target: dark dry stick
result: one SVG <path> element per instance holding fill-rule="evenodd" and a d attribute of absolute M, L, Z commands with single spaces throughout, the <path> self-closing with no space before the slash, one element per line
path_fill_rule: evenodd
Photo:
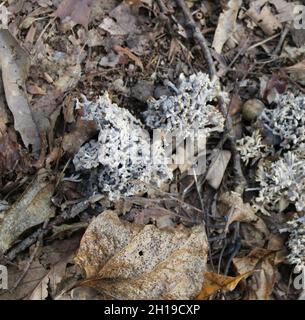
<path fill-rule="evenodd" d="M 176 0 L 177 5 L 181 8 L 185 16 L 186 22 L 186 26 L 189 27 L 192 31 L 193 38 L 198 41 L 199 44 L 203 52 L 205 58 L 207 62 L 210 76 L 213 80 L 217 76 L 215 67 L 211 53 L 206 40 L 200 29 L 194 20 L 191 13 L 184 0 Z"/>

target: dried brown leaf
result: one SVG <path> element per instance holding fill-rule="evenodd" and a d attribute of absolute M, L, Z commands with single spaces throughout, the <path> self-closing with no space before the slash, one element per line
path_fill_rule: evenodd
<path fill-rule="evenodd" d="M 196 300 L 205 300 L 212 296 L 221 291 L 224 292 L 233 291 L 239 283 L 241 281 L 247 278 L 253 272 L 248 272 L 235 277 L 232 277 L 219 274 L 211 272 L 206 272 L 205 275 L 205 280 L 202 288 L 200 293 L 199 294 L 196 298 Z"/>
<path fill-rule="evenodd" d="M 83 285 L 93 287 L 117 299 L 189 299 L 194 297 L 200 290 L 205 269 L 207 252 L 207 242 L 203 224 L 189 229 L 182 226 L 173 230 L 160 230 L 153 225 L 140 226 L 126 222 L 120 220 L 114 211 L 105 211 L 92 222 L 85 233 L 75 260 L 86 272 L 87 276 L 92 278 L 84 281 Z"/>
<path fill-rule="evenodd" d="M 19 237 L 24 232 L 32 227 L 42 223 L 46 220 L 54 216 L 55 212 L 55 207 L 52 207 L 50 200 L 54 190 L 54 185 L 46 181 L 45 176 L 46 175 L 41 172 L 22 196 L 20 200 L 13 204 L 6 214 L 0 226 L 0 253 L 5 253 Z"/>
<path fill-rule="evenodd" d="M 136 19 L 131 10 L 130 6 L 123 1 L 120 5 L 115 8 L 109 13 L 109 17 L 105 17 L 99 27 L 108 32 L 113 36 L 122 36 L 134 33 L 137 29 L 136 24 Z"/>
<path fill-rule="evenodd" d="M 25 81 L 27 77 L 30 63 L 28 56 L 8 30 L 2 29 L 0 31 L 0 67 L 2 71 L 2 76 L 6 99 L 8 106 L 14 117 L 14 127 L 19 132 L 26 147 L 32 146 L 33 151 L 37 152 L 40 147 L 40 140 L 37 128 L 33 118 L 31 109 L 28 103 L 25 86 Z"/>
<path fill-rule="evenodd" d="M 282 25 L 279 20 L 272 12 L 269 4 L 265 4 L 267 1 L 256 0 L 256 1 L 251 2 L 250 8 L 247 10 L 246 14 L 269 36 L 273 35 L 277 30 L 282 28 Z"/>
<path fill-rule="evenodd" d="M 78 24 L 82 25 L 86 28 L 88 27 L 90 16 L 92 1 L 93 0 L 62 0 L 59 6 L 55 12 L 52 14 L 56 17 L 63 19 L 69 16 L 70 16 L 73 21 Z"/>
<path fill-rule="evenodd" d="M 248 299 L 253 300 L 265 300 L 269 299 L 273 289 L 275 282 L 277 270 L 274 264 L 275 253 L 273 250 L 269 250 L 261 248 L 257 248 L 252 250 L 248 256 L 240 258 L 234 258 L 233 263 L 238 273 L 242 274 L 246 272 L 253 272 L 253 276 L 247 290 Z"/>
<path fill-rule="evenodd" d="M 229 226 L 235 221 L 250 223 L 249 226 L 255 230 L 252 232 L 257 232 L 260 236 L 267 237 L 269 234 L 268 228 L 262 219 L 255 214 L 255 210 L 248 203 L 244 203 L 241 197 L 238 193 L 234 192 L 227 192 L 222 194 L 219 198 L 218 203 L 218 209 L 221 214 L 227 217 L 227 221 L 225 229 L 225 232 L 228 232 Z M 248 237 L 255 239 L 253 234 Z"/>
<path fill-rule="evenodd" d="M 232 35 L 234 33 L 236 26 L 236 20 L 239 9 L 242 3 L 242 0 L 230 0 L 227 5 L 227 9 L 222 13 L 220 14 L 218 23 L 217 28 L 215 32 L 213 43 L 212 45 L 215 50 L 218 54 L 221 54 L 223 46 Z"/>
<path fill-rule="evenodd" d="M 27 299 L 31 294 L 36 289 L 39 284 L 44 278 L 47 272 L 47 271 L 41 264 L 38 260 L 34 260 L 31 265 L 28 271 L 25 275 L 23 279 L 15 290 L 9 291 L 8 290 L 2 291 L 0 289 L 0 300 L 16 300 Z M 25 269 L 28 262 L 27 260 L 20 261 L 17 268 L 15 265 L 8 266 L 8 275 L 9 273 L 8 282 L 8 289 L 11 290 L 14 286 L 16 282 L 24 272 L 24 268 Z"/>
<path fill-rule="evenodd" d="M 97 131 L 97 126 L 95 122 L 96 121 L 89 121 L 83 120 L 79 118 L 76 122 L 75 126 L 71 131 L 71 132 L 65 135 L 63 139 L 62 146 L 64 151 L 70 155 L 76 153 L 82 145 L 94 135 Z"/>

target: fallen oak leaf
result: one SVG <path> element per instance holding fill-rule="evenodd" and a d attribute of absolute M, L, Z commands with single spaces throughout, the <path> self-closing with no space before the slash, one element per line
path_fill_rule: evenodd
<path fill-rule="evenodd" d="M 238 276 L 234 277 L 222 275 L 216 273 L 210 272 L 206 272 L 204 276 L 205 278 L 201 291 L 199 294 L 196 298 L 196 300 L 205 300 L 214 295 L 220 291 L 226 292 L 228 291 L 232 292 L 237 286 L 240 282 L 241 281 L 245 279 L 252 274 L 252 272 L 248 272 Z"/>
<path fill-rule="evenodd" d="M 113 50 L 117 53 L 121 55 L 125 55 L 131 60 L 135 62 L 136 66 L 140 67 L 141 70 L 144 71 L 144 67 L 142 62 L 140 58 L 139 58 L 128 49 L 129 48 L 118 46 L 120 45 L 114 45 L 113 48 Z"/>

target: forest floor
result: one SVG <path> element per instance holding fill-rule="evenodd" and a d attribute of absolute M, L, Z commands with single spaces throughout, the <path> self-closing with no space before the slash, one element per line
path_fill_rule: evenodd
<path fill-rule="evenodd" d="M 0 265 L 7 267 L 8 281 L 7 288 L 0 287 L 0 299 L 151 299 L 284 300 L 301 298 L 305 291 L 295 285 L 295 264 L 305 265 L 305 239 L 300 236 L 296 249 L 288 222 L 305 212 L 305 181 L 302 132 L 302 109 L 305 116 L 305 31 L 300 14 L 294 11 L 295 4 L 287 0 L 239 0 L 219 1 L 197 0 L 8 0 L 0 3 L 0 67 L 1 71 L 0 92 Z M 168 97 L 182 105 L 187 97 L 204 109 L 208 101 L 211 113 L 207 114 L 206 169 L 198 174 L 186 174 L 193 164 L 170 165 L 170 179 L 160 186 L 141 181 L 141 175 L 129 179 L 127 160 L 121 158 L 123 148 L 104 138 L 110 132 L 109 125 L 114 127 L 113 134 L 131 120 L 134 134 L 151 136 L 153 131 L 147 120 L 147 109 Z M 291 186 L 282 187 L 274 172 L 292 151 L 297 155 L 299 170 L 296 178 L 286 170 L 283 180 L 293 179 Z M 272 123 L 273 112 L 291 92 L 290 103 L 299 97 L 300 112 L 285 115 Z M 200 81 L 202 75 L 203 86 L 211 87 L 211 100 L 200 90 L 200 98 L 192 96 L 193 86 L 186 94 L 180 88 Z M 167 126 L 172 117 L 183 117 L 169 108 L 169 114 L 157 114 Z M 290 136 L 276 130 L 283 121 L 286 131 L 296 132 L 287 152 Z M 267 126 L 262 115 L 271 115 Z M 110 179 L 119 179 L 115 187 L 111 186 Z M 191 112 L 185 114 L 191 127 Z M 305 226 L 301 225 L 299 234 L 304 235 Z M 221 128 L 211 129 L 218 120 Z M 122 109 L 116 114 L 114 103 Z M 85 169 L 84 158 L 91 162 Z M 165 103 L 156 112 L 162 112 Z M 102 151 L 106 144 L 109 152 Z M 261 170 L 265 175 L 258 179 Z"/>

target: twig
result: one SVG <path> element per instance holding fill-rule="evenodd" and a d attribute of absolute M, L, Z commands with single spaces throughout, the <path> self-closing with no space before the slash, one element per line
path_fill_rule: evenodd
<path fill-rule="evenodd" d="M 280 39 L 277 45 L 277 46 L 273 52 L 273 55 L 279 55 L 280 52 L 282 48 L 283 42 L 284 42 L 287 35 L 290 29 L 288 24 L 286 24 L 284 30 L 282 31 Z"/>
<path fill-rule="evenodd" d="M 281 35 L 281 33 L 277 33 L 277 34 L 271 36 L 259 42 L 252 45 L 246 49 L 246 51 L 250 51 L 251 50 L 268 42 L 276 38 Z"/>
<path fill-rule="evenodd" d="M 185 16 L 186 22 L 186 26 L 190 28 L 192 31 L 193 38 L 198 41 L 199 44 L 202 50 L 208 65 L 210 77 L 213 79 L 217 77 L 216 72 L 216 70 L 208 44 L 205 38 L 200 29 L 194 20 L 191 13 L 184 0 L 176 0 L 177 5 L 181 8 Z"/>
<path fill-rule="evenodd" d="M 29 270 L 32 263 L 36 257 L 38 251 L 41 247 L 43 242 L 43 235 L 41 232 L 38 237 L 38 242 L 37 240 L 36 246 L 30 257 L 24 270 L 20 276 L 17 280 L 14 285 L 10 291 L 12 292 L 17 288 L 20 283 L 24 278 Z M 47 227 L 49 222 L 49 219 L 45 221 L 42 227 L 42 230 L 46 230 Z"/>
<path fill-rule="evenodd" d="M 233 126 L 231 117 L 225 103 L 223 96 L 220 93 L 218 96 L 219 107 L 221 112 L 226 119 L 226 127 L 228 135 L 228 140 L 230 141 L 234 163 L 234 167 L 236 174 L 237 180 L 236 178 L 237 185 L 235 191 L 242 195 L 246 184 L 246 180 L 243 174 L 241 166 L 241 159 L 236 147 L 236 139 Z M 207 62 L 209 73 L 212 80 L 217 80 L 220 90 L 220 82 L 216 72 L 216 70 L 212 56 L 207 42 L 205 38 L 200 29 L 194 20 L 191 13 L 184 0 L 176 0 L 177 5 L 180 7 L 184 14 L 186 22 L 186 26 L 191 29 L 193 38 L 197 40 L 203 52 L 205 58 Z"/>

